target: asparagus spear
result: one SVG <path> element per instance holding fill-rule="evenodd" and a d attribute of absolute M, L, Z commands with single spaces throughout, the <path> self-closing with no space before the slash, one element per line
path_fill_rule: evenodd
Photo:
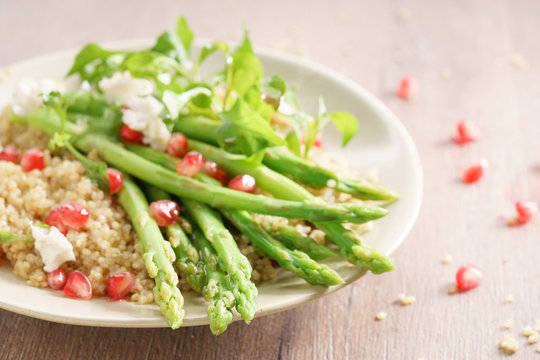
<path fill-rule="evenodd" d="M 337 255 L 326 246 L 319 244 L 313 239 L 300 233 L 296 229 L 291 226 L 284 225 L 280 225 L 274 228 L 273 226 L 265 227 L 266 231 L 274 238 L 278 240 L 288 247 L 288 248 L 295 249 L 302 251 L 309 255 L 313 260 L 320 260 Z"/>
<path fill-rule="evenodd" d="M 233 316 L 232 309 L 235 305 L 235 298 L 233 294 L 227 286 L 226 275 L 219 264 L 219 258 L 210 244 L 200 229 L 196 228 L 193 231 L 192 236 L 197 246 L 200 250 L 204 261 L 206 272 L 206 284 L 203 289 L 203 297 L 210 303 L 207 309 L 207 313 L 210 321 L 210 329 L 214 335 L 218 335 L 225 331 L 227 327 L 233 320 Z"/>
<path fill-rule="evenodd" d="M 335 182 L 333 188 L 337 191 L 350 194 L 355 197 L 362 199 L 395 201 L 398 197 L 394 192 L 382 186 L 360 179 L 340 178 L 333 171 L 307 161 L 293 154 L 285 148 L 267 148 L 263 162 L 268 166 L 279 173 L 291 176 L 294 180 L 313 188 L 323 188 Z M 217 144 L 215 134 L 220 124 L 216 121 L 198 116 L 184 116 L 179 119 L 175 125 L 175 131 L 183 132 L 186 136 L 200 140 L 213 145 Z M 194 150 L 197 144 L 193 144 Z"/>
<path fill-rule="evenodd" d="M 207 158 L 217 163 L 230 173 L 236 175 L 244 173 L 252 175 L 256 180 L 258 186 L 279 198 L 300 201 L 312 200 L 316 198 L 304 188 L 288 178 L 262 165 L 255 166 L 243 158 L 231 154 L 221 149 L 197 141 L 189 140 L 189 147 L 200 152 Z M 314 224 L 320 229 L 326 233 L 328 239 L 337 245 L 341 250 L 342 255 L 349 261 L 377 274 L 393 270 L 394 266 L 389 258 L 375 249 L 363 244 L 359 236 L 336 222 L 315 221 Z"/>
<path fill-rule="evenodd" d="M 291 201 L 275 199 L 259 195 L 253 195 L 213 185 L 207 185 L 188 177 L 182 176 L 144 159 L 131 152 L 104 136 L 90 133 L 85 133 L 74 124 L 67 122 L 64 130 L 69 134 L 76 135 L 73 141 L 75 146 L 81 151 L 88 152 L 93 149 L 98 150 L 102 159 L 120 170 L 144 181 L 155 185 L 170 193 L 185 198 L 195 199 L 215 207 L 223 208 L 244 209 L 253 212 L 286 217 L 305 219 L 311 221 L 323 220 L 328 221 L 347 221 L 355 223 L 362 223 L 379 218 L 387 214 L 387 210 L 379 207 L 354 204 L 329 205 L 311 199 L 307 201 Z M 60 120 L 57 115 L 45 109 L 37 111 L 25 118 L 13 118 L 13 120 L 34 126 L 49 134 L 53 134 L 61 130 Z"/>
<path fill-rule="evenodd" d="M 201 293 L 205 280 L 204 265 L 199 256 L 198 252 L 186 235 L 182 229 L 176 222 L 164 228 L 168 238 L 175 253 L 176 257 L 175 264 L 179 271 L 185 274 L 187 281 L 193 290 Z M 150 201 L 157 201 L 163 199 L 171 199 L 170 195 L 155 186 L 144 183 L 143 189 Z"/>
<path fill-rule="evenodd" d="M 239 230 L 250 238 L 252 244 L 266 255 L 275 260 L 284 268 L 305 279 L 308 283 L 316 285 L 328 286 L 344 283 L 339 274 L 327 266 L 316 262 L 303 252 L 298 250 L 291 250 L 276 240 L 269 234 L 244 211 L 221 209 L 221 213 L 235 225 Z"/>
<path fill-rule="evenodd" d="M 171 263 L 174 259 L 174 253 L 169 243 L 165 241 L 157 224 L 154 219 L 150 216 L 148 204 L 142 192 L 132 180 L 127 176 L 125 176 L 123 186 L 119 193 L 118 199 L 128 214 L 140 239 L 143 257 L 149 276 L 153 278 L 155 282 L 154 293 L 154 299 L 159 306 L 168 323 L 171 328 L 175 329 L 181 326 L 184 316 L 184 312 L 183 308 L 184 300 L 177 286 L 178 282 L 178 277 Z"/>
<path fill-rule="evenodd" d="M 236 308 L 246 323 L 249 323 L 254 316 L 257 306 L 255 300 L 258 292 L 256 286 L 250 281 L 252 269 L 248 259 L 240 252 L 234 239 L 230 232 L 224 225 L 219 215 L 212 209 L 206 205 L 196 201 L 187 199 L 183 199 L 182 201 L 188 211 L 189 215 L 193 218 L 216 251 L 223 268 L 227 273 L 227 281 L 236 301 Z"/>

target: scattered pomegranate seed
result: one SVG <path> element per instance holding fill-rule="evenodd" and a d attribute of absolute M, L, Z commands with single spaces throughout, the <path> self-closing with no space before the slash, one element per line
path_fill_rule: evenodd
<path fill-rule="evenodd" d="M 132 129 L 125 124 L 124 123 L 120 129 L 120 138 L 124 141 L 129 143 L 140 144 L 141 144 L 143 139 L 144 135 L 142 132 L 135 130 Z"/>
<path fill-rule="evenodd" d="M 109 191 L 111 195 L 116 193 L 122 188 L 123 184 L 123 173 L 113 168 L 107 168 L 107 173 L 109 184 Z"/>
<path fill-rule="evenodd" d="M 488 164 L 487 160 L 483 159 L 478 162 L 480 163 L 471 166 L 464 171 L 462 175 L 462 181 L 466 183 L 474 183 L 478 181 L 483 175 L 486 168 L 487 168 Z"/>
<path fill-rule="evenodd" d="M 475 125 L 470 122 L 466 121 L 460 121 L 456 126 L 456 134 L 453 138 L 454 142 L 458 144 L 463 144 L 468 143 L 474 141 L 478 138 L 479 130 Z"/>
<path fill-rule="evenodd" d="M 187 153 L 181 161 L 177 163 L 176 167 L 178 174 L 191 177 L 192 176 L 201 170 L 204 165 L 204 159 L 203 155 L 198 152 L 194 151 L 189 151 L 191 152 Z"/>
<path fill-rule="evenodd" d="M 320 148 L 323 146 L 323 141 L 322 134 L 318 133 L 320 134 L 317 134 L 314 140 L 313 146 L 315 147 Z M 300 143 L 305 144 L 305 138 L 303 135 Z"/>
<path fill-rule="evenodd" d="M 59 207 L 59 216 L 61 221 L 67 226 L 73 229 L 77 230 L 81 228 L 85 225 L 88 220 L 89 216 L 88 210 L 80 205 L 74 202 L 69 202 Z"/>
<path fill-rule="evenodd" d="M 529 201 L 519 201 L 515 203 L 515 207 L 518 215 L 517 218 L 517 222 L 523 224 L 529 222 L 534 216 L 538 211 L 538 206 L 535 202 Z"/>
<path fill-rule="evenodd" d="M 52 209 L 49 214 L 45 222 L 47 225 L 56 227 L 61 233 L 65 235 L 67 232 L 67 227 L 61 219 L 59 209 Z"/>
<path fill-rule="evenodd" d="M 483 274 L 480 269 L 473 265 L 468 264 L 460 267 L 456 274 L 456 286 L 459 291 L 466 291 L 474 288 L 478 286 L 483 278 Z"/>
<path fill-rule="evenodd" d="M 239 175 L 230 180 L 228 184 L 228 187 L 235 190 L 244 192 L 249 193 L 254 193 L 255 191 L 256 183 L 255 179 L 251 176 L 246 174 L 242 175 Z"/>
<path fill-rule="evenodd" d="M 22 157 L 21 162 L 21 166 L 24 172 L 29 172 L 35 169 L 43 170 L 45 166 L 44 159 L 44 155 L 42 151 L 38 149 L 31 149 L 26 151 Z"/>
<path fill-rule="evenodd" d="M 225 185 L 227 181 L 228 177 L 228 176 L 227 172 L 216 163 L 212 161 L 206 161 L 204 165 L 204 172 L 208 175 L 217 180 L 221 182 L 222 185 Z"/>
<path fill-rule="evenodd" d="M 167 145 L 167 153 L 172 156 L 181 158 L 186 154 L 188 147 L 188 140 L 186 136 L 181 133 L 176 132 L 172 133 Z"/>
<path fill-rule="evenodd" d="M 70 274 L 64 287 L 64 292 L 65 296 L 72 298 L 77 298 L 81 299 L 88 300 L 92 298 L 92 286 L 90 282 L 86 276 L 82 272 L 75 270 Z"/>
<path fill-rule="evenodd" d="M 2 149 L 0 153 L 0 161 L 6 161 L 14 163 L 18 163 L 19 159 L 19 154 L 17 148 L 13 145 L 9 145 Z"/>
<path fill-rule="evenodd" d="M 135 284 L 135 275 L 130 272 L 125 272 L 121 273 L 118 273 L 110 276 L 106 286 L 106 290 L 109 296 L 108 300 L 115 301 L 122 300 L 129 292 L 133 288 Z"/>
<path fill-rule="evenodd" d="M 130 107 L 124 104 L 125 105 L 121 105 L 120 108 L 121 110 L 126 111 L 124 110 L 129 110 L 130 108 Z"/>
<path fill-rule="evenodd" d="M 56 290 L 60 290 L 64 288 L 65 285 L 67 280 L 67 276 L 65 272 L 61 269 L 57 269 L 53 271 L 48 273 L 47 274 L 47 280 L 49 287 Z"/>
<path fill-rule="evenodd" d="M 175 222 L 178 218 L 180 211 L 179 207 L 177 203 L 171 200 L 158 200 L 150 204 L 150 212 L 152 216 L 156 221 L 159 226 L 166 226 L 170 225 Z"/>
<path fill-rule="evenodd" d="M 405 100 L 409 100 L 410 99 L 416 95 L 418 86 L 416 81 L 414 77 L 408 76 L 404 76 L 400 79 L 397 91 L 397 95 L 401 98 Z"/>

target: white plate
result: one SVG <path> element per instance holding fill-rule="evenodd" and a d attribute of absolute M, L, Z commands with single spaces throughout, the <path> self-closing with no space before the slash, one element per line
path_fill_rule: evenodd
<path fill-rule="evenodd" d="M 299 86 L 299 100 L 307 110 L 314 113 L 319 95 L 323 95 L 329 110 L 348 110 L 360 120 L 360 129 L 358 134 L 344 150 L 340 146 L 339 134 L 329 126 L 324 133 L 325 149 L 348 160 L 353 168 L 362 173 L 371 168 L 378 168 L 382 183 L 398 192 L 401 199 L 390 207 L 391 213 L 383 219 L 377 221 L 374 230 L 364 236 L 365 242 L 389 254 L 400 244 L 411 228 L 416 218 L 420 207 L 422 194 L 422 172 L 419 158 L 414 144 L 401 122 L 375 97 L 357 84 L 326 68 L 299 58 L 269 50 L 257 49 L 267 75 L 279 74 L 289 83 Z M 167 327 L 156 305 L 138 305 L 125 302 L 111 303 L 101 299 L 86 301 L 65 298 L 62 292 L 28 286 L 24 281 L 12 274 L 7 266 L 0 267 L 0 308 L 33 317 L 63 323 L 94 326 L 127 327 Z M 311 286 L 287 272 L 281 270 L 276 279 L 259 286 L 257 317 L 289 309 L 326 295 L 348 285 L 362 276 L 365 272 L 357 268 L 338 270 L 346 282 L 342 285 L 326 288 Z M 23 77 L 35 77 L 62 78 L 70 67 L 77 49 L 34 58 L 9 66 L 12 76 L 0 85 L 0 107 L 9 101 L 14 84 Z M 189 292 L 185 297 L 185 314 L 184 326 L 208 324 L 205 306 L 201 298 Z M 149 46 L 150 40 L 135 40 L 107 44 L 109 48 L 134 49 Z M 336 270 L 344 263 L 340 258 L 326 262 Z M 217 65 L 219 59 L 215 58 L 209 61 Z"/>

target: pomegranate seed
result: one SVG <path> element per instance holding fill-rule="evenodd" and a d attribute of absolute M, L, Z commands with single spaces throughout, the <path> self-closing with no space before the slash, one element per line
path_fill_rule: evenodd
<path fill-rule="evenodd" d="M 456 126 L 457 134 L 453 138 L 454 142 L 459 144 L 463 144 L 474 141 L 477 139 L 479 132 L 475 125 L 470 122 L 466 121 L 460 121 Z"/>
<path fill-rule="evenodd" d="M 251 176 L 246 174 L 242 175 L 239 175 L 230 180 L 228 184 L 228 187 L 235 190 L 244 192 L 249 193 L 254 193 L 255 191 L 256 183 L 255 179 Z"/>
<path fill-rule="evenodd" d="M 397 91 L 397 95 L 401 98 L 405 100 L 409 100 L 410 99 L 416 95 L 418 86 L 416 81 L 413 77 L 409 76 L 404 76 L 400 79 Z"/>
<path fill-rule="evenodd" d="M 72 298 L 77 298 L 81 299 L 88 300 L 92 298 L 92 286 L 90 282 L 86 276 L 82 272 L 75 270 L 69 276 L 66 283 L 64 288 L 64 292 L 65 296 Z"/>
<path fill-rule="evenodd" d="M 47 225 L 56 227 L 61 233 L 65 235 L 67 232 L 67 227 L 61 219 L 59 209 L 52 209 L 49 214 L 45 222 Z"/>
<path fill-rule="evenodd" d="M 186 154 L 188 147 L 188 140 L 184 134 L 176 132 L 172 133 L 167 145 L 167 153 L 172 156 L 177 157 L 182 157 Z"/>
<path fill-rule="evenodd" d="M 166 226 L 170 225 L 175 222 L 178 218 L 180 211 L 179 207 L 177 203 L 171 200 L 158 200 L 150 204 L 150 212 L 152 216 L 156 221 L 159 226 Z"/>
<path fill-rule="evenodd" d="M 538 206 L 535 202 L 529 201 L 519 201 L 515 203 L 515 207 L 518 215 L 517 217 L 517 221 L 522 224 L 529 222 L 534 216 L 538 211 Z"/>
<path fill-rule="evenodd" d="M 208 175 L 217 180 L 221 182 L 222 185 L 225 185 L 227 181 L 228 176 L 227 172 L 216 163 L 212 161 L 206 161 L 204 165 L 204 172 Z"/>
<path fill-rule="evenodd" d="M 29 172 L 35 169 L 43 170 L 45 166 L 44 159 L 44 155 L 42 151 L 38 149 L 31 149 L 26 151 L 22 157 L 21 162 L 21 166 L 24 172 Z"/>
<path fill-rule="evenodd" d="M 478 181 L 483 175 L 486 168 L 487 168 L 488 164 L 487 160 L 483 159 L 479 162 L 480 163 L 471 166 L 464 171 L 462 175 L 462 181 L 466 183 L 474 183 Z"/>
<path fill-rule="evenodd" d="M 323 139 L 321 134 L 317 134 L 314 140 L 313 145 L 313 146 L 318 148 L 322 148 L 323 144 Z M 300 143 L 305 144 L 305 138 L 303 135 Z"/>
<path fill-rule="evenodd" d="M 116 193 L 122 188 L 123 184 L 123 173 L 118 170 L 111 168 L 107 168 L 107 173 L 109 184 L 109 191 L 111 195 Z"/>
<path fill-rule="evenodd" d="M 466 291 L 474 288 L 478 286 L 483 278 L 483 274 L 480 269 L 473 265 L 468 264 L 460 267 L 456 274 L 456 281 L 457 289 L 461 291 Z"/>
<path fill-rule="evenodd" d="M 77 230 L 81 228 L 85 225 L 88 220 L 89 216 L 88 210 L 80 205 L 74 202 L 69 202 L 59 207 L 59 216 L 61 221 L 67 226 L 73 229 Z"/>
<path fill-rule="evenodd" d="M 177 163 L 176 167 L 178 174 L 191 177 L 192 176 L 201 170 L 204 165 L 204 157 L 199 152 L 193 151 L 188 152 L 181 161 Z"/>
<path fill-rule="evenodd" d="M 124 123 L 120 129 L 120 138 L 124 141 L 129 143 L 140 144 L 141 144 L 144 136 L 145 135 L 141 132 L 130 128 L 126 125 Z"/>
<path fill-rule="evenodd" d="M 65 285 L 67 280 L 67 276 L 65 272 L 61 269 L 57 269 L 53 271 L 48 273 L 47 274 L 47 280 L 49 287 L 56 290 L 60 290 L 64 288 Z"/>
<path fill-rule="evenodd" d="M 18 163 L 19 159 L 19 154 L 17 148 L 13 145 L 7 145 L 0 153 L 0 161 L 6 161 L 14 163 Z"/>
<path fill-rule="evenodd" d="M 125 272 L 121 273 L 118 273 L 110 276 L 106 286 L 106 290 L 109 296 L 108 300 L 115 301 L 122 300 L 129 292 L 133 288 L 135 284 L 135 275 L 130 272 Z"/>
<path fill-rule="evenodd" d="M 130 107 L 124 104 L 125 105 L 121 105 L 120 108 L 121 110 L 126 111 L 124 110 L 129 110 L 130 108 Z"/>

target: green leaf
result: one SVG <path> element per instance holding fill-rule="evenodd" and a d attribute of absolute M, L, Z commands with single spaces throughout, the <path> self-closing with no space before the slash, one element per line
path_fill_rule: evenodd
<path fill-rule="evenodd" d="M 262 118 L 269 122 L 271 117 L 275 110 L 272 106 L 268 104 L 263 100 L 261 91 L 258 85 L 254 85 L 245 91 L 243 98 L 245 102 L 261 115 Z"/>
<path fill-rule="evenodd" d="M 67 149 L 82 163 L 86 170 L 86 176 L 100 189 L 107 194 L 110 194 L 110 190 L 108 177 L 107 170 L 107 163 L 100 161 L 92 161 L 85 156 L 80 153 L 69 141 L 66 145 Z"/>
<path fill-rule="evenodd" d="M 284 145 L 286 144 L 284 140 L 274 133 L 268 122 L 267 122 L 242 99 L 238 99 L 234 106 L 230 111 L 219 114 L 219 116 L 222 121 L 222 125 L 218 128 L 217 135 L 220 146 L 231 153 L 242 154 L 250 156 L 268 147 Z"/>
<path fill-rule="evenodd" d="M 212 92 L 208 88 L 204 87 L 195 87 L 179 94 L 169 90 L 165 90 L 162 97 L 162 100 L 170 114 L 173 119 L 176 119 L 180 113 L 186 106 L 188 103 L 200 95 L 212 96 Z"/>
<path fill-rule="evenodd" d="M 306 116 L 307 121 L 305 122 L 304 129 L 304 135 L 305 147 L 304 158 L 307 158 L 309 151 L 313 145 L 315 141 L 317 135 L 324 126 L 328 123 L 329 119 L 326 106 L 323 97 L 319 97 L 319 107 L 317 116 L 313 119 Z"/>
<path fill-rule="evenodd" d="M 291 130 L 286 137 L 287 146 L 291 152 L 298 156 L 301 156 L 301 146 L 300 141 L 298 137 L 297 131 Z"/>
<path fill-rule="evenodd" d="M 336 127 L 342 134 L 342 146 L 345 147 L 350 140 L 354 137 L 358 130 L 358 122 L 356 118 L 348 112 L 342 111 L 338 111 L 332 113 L 330 117 L 333 123 Z"/>
<path fill-rule="evenodd" d="M 98 45 L 94 43 L 90 43 L 85 46 L 76 56 L 73 64 L 67 75 L 71 75 L 73 74 L 82 72 L 87 65 L 92 62 L 99 59 L 100 60 L 104 59 L 112 55 L 117 53 L 117 52 L 106 50 L 102 48 Z"/>
<path fill-rule="evenodd" d="M 168 31 L 159 36 L 155 45 L 150 49 L 154 52 L 160 53 L 170 58 L 177 60 L 180 64 L 185 65 L 189 64 L 191 62 L 189 57 L 191 45 L 193 38 L 193 34 L 188 25 L 184 17 L 180 17 L 177 22 L 176 31 L 174 32 Z"/>
<path fill-rule="evenodd" d="M 95 83 L 104 77 L 111 76 L 114 72 L 122 70 L 121 65 L 128 53 L 123 51 L 112 51 L 103 49 L 99 45 L 91 43 L 85 46 L 78 54 L 75 59 L 74 63 L 67 75 L 68 76 L 78 73 L 82 80 L 86 80 L 91 83 Z"/>
<path fill-rule="evenodd" d="M 230 59 L 231 75 L 230 84 L 230 88 L 236 91 L 239 96 L 243 96 L 246 90 L 252 86 L 259 83 L 264 74 L 262 65 L 254 53 L 252 47 L 247 31 L 245 33 L 244 39 L 241 45 L 235 49 Z"/>
<path fill-rule="evenodd" d="M 148 77 L 157 78 L 159 74 L 166 73 L 173 75 L 184 75 L 183 69 L 177 61 L 160 53 L 151 51 L 143 51 L 134 53 L 127 57 L 122 66 L 126 70 L 130 71 L 133 76 L 141 78 Z"/>
<path fill-rule="evenodd" d="M 284 80 L 278 75 L 267 78 L 262 79 L 262 96 L 265 102 L 272 105 L 277 110 L 280 104 L 281 98 L 286 92 L 286 84 Z"/>
<path fill-rule="evenodd" d="M 222 51 L 224 52 L 226 57 L 228 57 L 229 49 L 229 45 L 225 42 L 213 42 L 209 44 L 207 44 L 201 49 L 197 62 L 197 66 L 200 66 L 207 58 L 209 56 L 217 51 Z"/>

